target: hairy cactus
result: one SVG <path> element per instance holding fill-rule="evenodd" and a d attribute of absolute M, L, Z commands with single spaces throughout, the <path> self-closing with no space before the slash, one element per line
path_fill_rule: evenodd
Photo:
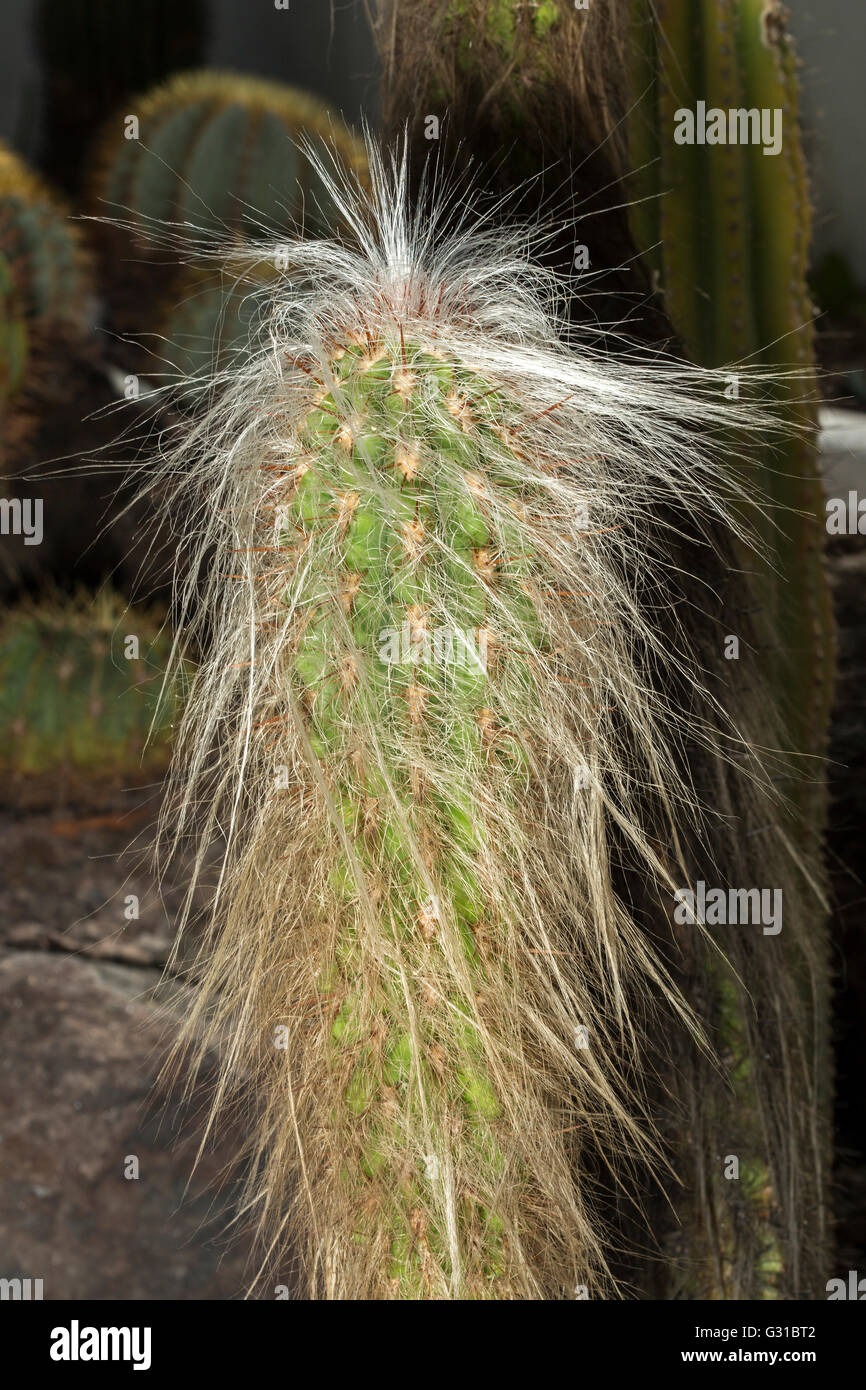
<path fill-rule="evenodd" d="M 659 1010 L 688 1031 L 696 1022 L 654 942 L 614 888 L 616 864 L 640 862 L 660 895 L 685 871 L 674 849 L 696 811 L 671 741 L 709 736 L 651 686 L 650 671 L 669 662 L 699 691 L 699 667 L 646 614 L 669 580 L 665 541 L 645 520 L 665 500 L 691 528 L 712 517 L 728 528 L 728 482 L 699 446 L 697 422 L 731 423 L 722 383 L 700 370 L 596 358 L 551 315 L 553 283 L 528 260 L 523 237 L 472 226 L 466 208 L 419 216 L 408 199 L 406 162 L 385 170 L 372 155 L 373 196 L 336 178 L 332 188 L 350 227 L 351 244 L 291 242 L 291 276 L 266 292 L 268 340 L 228 373 L 208 411 L 155 472 L 194 490 L 187 552 L 199 558 L 179 588 L 179 631 L 204 652 L 183 718 L 165 832 L 184 837 L 202 807 L 201 837 L 228 836 L 218 895 L 196 971 L 203 984 L 184 1041 L 203 1058 L 209 1036 L 230 1036 L 216 1108 L 244 1096 L 251 1106 L 248 1207 L 259 1215 L 270 1258 L 292 1240 L 310 1293 L 330 1297 L 573 1297 L 580 1286 L 598 1294 L 617 1288 L 604 1206 L 627 1171 L 654 1169 L 658 1153 L 639 1065 L 647 1018 Z M 666 835 L 647 836 L 641 806 L 655 797 Z M 773 422 L 734 406 L 740 431 Z"/>
<path fill-rule="evenodd" d="M 176 701 L 161 691 L 170 642 L 150 613 L 128 609 L 121 599 L 112 594 L 48 597 L 7 610 L 0 633 L 0 724 L 3 728 L 1 768 L 6 795 L 30 803 L 90 794 L 99 786 L 126 784 L 158 775 L 165 769 L 169 757 L 167 736 Z"/>

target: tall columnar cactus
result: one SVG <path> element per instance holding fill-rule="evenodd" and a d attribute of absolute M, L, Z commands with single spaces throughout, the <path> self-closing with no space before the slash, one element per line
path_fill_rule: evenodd
<path fill-rule="evenodd" d="M 765 609 L 758 630 L 762 671 L 778 714 L 778 741 L 794 755 L 785 769 L 789 806 L 769 829 L 799 848 L 807 873 L 820 881 L 820 846 L 825 814 L 823 767 L 832 690 L 833 636 L 830 598 L 822 563 L 823 501 L 815 451 L 816 395 L 813 374 L 812 310 L 806 286 L 811 210 L 798 122 L 796 62 L 782 6 L 773 0 L 707 0 L 698 6 L 675 0 L 633 0 L 629 134 L 633 184 L 632 231 L 668 314 L 692 360 L 735 373 L 743 362 L 797 370 L 773 385 L 776 407 L 791 426 L 783 447 L 768 448 L 756 481 L 767 497 L 766 558 L 754 580 L 757 600 Z M 826 1244 L 825 1184 L 829 1150 L 826 906 L 815 896 L 811 946 L 789 936 L 781 968 L 798 984 L 786 1030 L 796 1048 L 806 1039 L 814 1060 L 805 1066 L 795 1090 L 807 1095 L 815 1132 L 806 1182 L 818 1214 L 812 1237 Z M 730 1133 L 734 1114 L 753 1113 L 750 1163 L 761 1148 L 760 1115 L 769 1109 L 769 1096 L 747 1055 L 727 1104 L 720 1104 L 715 1133 Z M 728 974 L 708 1007 L 719 1037 L 730 1033 L 733 1006 L 749 1010 L 749 1002 Z M 758 1013 L 768 1013 L 774 987 L 751 985 Z M 705 139 L 701 112 L 716 127 Z M 745 124 L 739 135 L 727 127 L 733 118 Z M 722 1193 L 713 1203 L 717 1215 L 726 1208 Z M 736 1028 L 746 1038 L 745 1014 Z"/>
<path fill-rule="evenodd" d="M 799 369 L 798 375 L 774 388 L 793 429 L 784 448 L 768 456 L 759 481 L 773 509 L 767 534 L 773 578 L 763 587 L 776 633 L 771 679 L 792 750 L 824 756 L 832 686 L 833 645 L 829 594 L 821 563 L 823 502 L 815 454 L 816 396 L 813 377 L 813 312 L 806 286 L 811 217 L 808 183 L 798 124 L 798 95 L 795 51 L 785 27 L 786 10 L 777 0 L 706 0 L 698 6 L 682 0 L 633 0 L 630 136 L 629 157 L 634 171 L 632 227 L 672 322 L 692 360 L 716 368 L 758 361 L 774 367 Z M 802 767 L 795 795 L 801 806 L 801 832 L 813 853 L 822 822 L 821 771 Z M 678 113 L 691 111 L 700 125 L 699 102 L 716 123 L 706 142 L 697 128 L 690 140 Z M 727 131 L 728 112 L 741 117 L 753 113 L 741 136 Z M 715 111 L 727 122 L 721 139 Z"/>
<path fill-rule="evenodd" d="M 5 795 L 27 802 L 50 802 L 71 794 L 91 795 L 99 786 L 139 783 L 164 771 L 169 757 L 168 729 L 175 712 L 177 691 L 163 692 L 163 680 L 171 642 L 151 613 L 128 608 L 116 594 L 81 594 L 74 597 L 52 596 L 8 610 L 0 630 L 0 761 Z"/>
<path fill-rule="evenodd" d="M 810 213 L 797 122 L 794 58 L 776 0 L 620 0 L 579 10 L 569 4 L 536 5 L 524 0 L 440 0 L 421 11 L 402 0 L 381 0 L 375 8 L 383 63 L 385 131 L 393 133 L 408 121 L 419 149 L 430 139 L 428 115 L 437 115 L 450 150 L 484 157 L 502 188 L 551 168 L 522 194 L 521 209 L 534 198 L 551 223 L 559 208 L 548 198 L 551 185 L 567 191 L 555 264 L 570 271 L 576 242 L 589 244 L 592 297 L 572 297 L 571 316 L 585 318 L 607 285 L 619 294 L 637 248 L 655 296 L 617 299 L 607 317 L 630 318 L 636 336 L 677 338 L 694 361 L 738 372 L 743 360 L 798 369 L 763 388 L 791 429 L 787 438 L 744 450 L 734 414 L 713 445 L 719 456 L 737 456 L 746 493 L 771 504 L 769 525 L 754 517 L 767 549 L 763 560 L 729 551 L 719 527 L 704 550 L 688 535 L 668 536 L 672 607 L 699 664 L 713 673 L 712 692 L 751 746 L 791 750 L 772 771 L 787 797 L 784 807 L 726 761 L 724 736 L 710 758 L 687 746 L 688 775 L 706 814 L 699 835 L 687 835 L 688 876 L 736 888 L 771 882 L 783 893 L 786 920 L 780 939 L 757 938 L 747 929 L 711 929 L 716 946 L 672 928 L 678 978 L 725 1065 L 718 1071 L 687 1040 L 644 1051 L 643 1074 L 662 1076 L 652 1102 L 683 1188 L 674 1229 L 659 1206 L 653 1224 L 668 1257 L 661 1276 L 633 1257 L 633 1280 L 661 1297 L 766 1297 L 822 1291 L 826 1277 L 828 1164 L 826 958 L 818 860 L 823 822 L 822 756 L 831 690 L 832 648 L 828 595 L 820 561 L 820 506 L 814 450 L 810 310 L 803 285 Z M 783 109 L 782 153 L 765 157 L 759 145 L 681 145 L 674 140 L 678 111 L 722 107 Z M 742 1155 L 752 1180 L 743 1184 L 720 1174 L 725 1154 Z M 677 676 L 669 665 L 652 673 L 656 685 L 678 706 Z M 741 660 L 727 667 L 721 656 L 727 634 L 740 634 Z M 631 249 L 623 240 L 615 206 L 630 199 Z M 697 704 L 708 727 L 718 727 L 718 703 Z M 691 576 L 698 603 L 673 579 L 676 569 Z M 654 929 L 664 938 L 669 908 L 661 898 Z M 601 219 L 591 194 L 607 189 Z M 629 896 L 646 899 L 644 888 L 631 884 Z M 626 198 L 609 193 L 619 177 Z"/>
<path fill-rule="evenodd" d="M 251 1106 L 249 1198 L 272 1253 L 290 1239 L 301 1254 L 307 1292 L 332 1297 L 567 1297 L 614 1288 L 602 1203 L 630 1166 L 653 1167 L 657 1153 L 638 1070 L 648 996 L 683 1028 L 695 1023 L 653 944 L 612 886 L 616 841 L 666 894 L 684 870 L 641 825 L 643 796 L 656 796 L 674 846 L 694 811 L 670 738 L 705 737 L 651 688 L 650 671 L 671 658 L 695 691 L 700 679 L 689 657 L 644 614 L 637 597 L 664 594 L 666 553 L 644 520 L 665 499 L 685 517 L 727 519 L 725 477 L 701 451 L 696 425 L 731 420 L 720 381 L 684 368 L 605 362 L 579 346 L 568 349 L 548 311 L 550 283 L 527 259 L 521 236 L 466 231 L 466 211 L 418 216 L 408 199 L 406 163 L 385 171 L 373 159 L 373 198 L 338 184 L 353 244 L 291 242 L 291 276 L 273 287 L 270 343 L 230 372 L 221 394 L 159 471 L 195 489 L 188 552 L 200 557 L 179 590 L 180 631 L 205 652 L 185 712 L 166 816 L 179 837 L 203 810 L 202 836 L 228 836 L 216 903 L 197 969 L 202 985 L 185 1040 L 202 1058 L 210 1036 L 227 1037 L 217 1109 L 242 1095 Z M 743 430 L 757 417 L 733 407 Z"/>

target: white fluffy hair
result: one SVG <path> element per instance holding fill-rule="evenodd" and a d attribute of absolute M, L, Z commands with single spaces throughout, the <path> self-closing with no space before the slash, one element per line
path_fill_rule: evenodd
<path fill-rule="evenodd" d="M 700 1043 L 700 1029 L 654 946 L 615 889 L 617 864 L 638 862 L 664 896 L 683 880 L 680 834 L 703 816 L 681 762 L 686 739 L 742 753 L 745 743 L 720 709 L 712 731 L 665 698 L 667 668 L 712 704 L 691 654 L 654 615 L 667 603 L 670 528 L 697 539 L 719 526 L 746 542 L 751 440 L 779 428 L 762 407 L 726 398 L 725 377 L 654 355 L 594 348 L 566 323 L 563 287 L 534 261 L 538 229 L 509 227 L 428 185 L 419 205 L 409 200 L 406 149 L 384 158 L 370 142 L 368 183 L 311 151 L 338 213 L 340 238 L 234 248 L 228 264 L 245 275 L 257 260 L 287 267 L 261 290 L 261 335 L 201 387 L 198 412 L 155 462 L 154 482 L 176 485 L 189 567 L 178 581 L 176 663 L 191 655 L 198 663 L 178 736 L 162 833 L 167 851 L 193 835 L 198 846 L 183 928 L 214 842 L 222 846 L 218 882 L 192 968 L 199 985 L 180 1048 L 199 1062 L 216 1040 L 221 1061 L 210 1124 L 240 1106 L 248 1133 L 245 1213 L 261 1227 L 265 1274 L 292 1248 L 308 1295 L 330 1297 L 563 1297 L 614 1292 L 603 1194 L 665 1160 L 643 1097 L 642 1031 L 672 1011 Z M 494 646 L 528 653 L 531 682 L 514 684 L 492 662 L 484 715 L 513 731 L 521 750 L 519 784 L 495 762 L 488 739 L 459 743 L 456 712 L 446 706 L 402 727 L 376 705 L 378 685 L 340 612 L 346 527 L 338 514 L 313 531 L 286 524 L 284 509 L 307 468 L 328 472 L 331 444 L 311 444 L 304 425 L 324 398 L 351 444 L 358 425 L 334 365 L 348 348 L 421 379 L 430 359 L 490 388 L 448 406 L 471 446 L 494 556 L 517 540 L 531 567 L 532 622 L 493 578 L 485 579 Z M 317 745 L 295 662 L 313 603 L 336 613 L 333 659 L 351 661 L 353 697 L 329 747 Z M 460 484 L 432 394 L 420 383 L 413 407 L 412 444 L 440 497 Z M 393 930 L 406 884 L 372 843 L 390 815 L 412 873 L 438 907 L 430 931 Z M 470 855 L 421 794 L 409 803 L 398 790 L 407 778 L 470 805 L 478 840 Z M 438 864 L 446 859 L 477 879 L 486 905 L 471 948 Z M 344 806 L 357 762 L 377 769 L 377 796 Z M 389 506 L 376 468 L 355 448 L 357 489 Z M 641 810 L 648 795 L 665 809 L 667 844 L 648 832 Z M 462 563 L 444 532 L 430 540 L 431 566 Z M 350 1107 L 345 1099 L 361 1066 L 370 1071 L 372 1100 Z M 388 1070 L 393 1037 L 411 1039 L 404 1071 Z M 483 431 L 504 445 L 488 474 Z M 475 1109 L 465 1101 L 467 1067 L 475 1067 Z M 440 622 L 454 622 L 446 590 L 439 590 Z M 334 887 L 334 863 L 348 863 L 348 886 Z M 336 1028 L 351 1000 L 352 1030 Z M 386 445 L 401 447 L 399 422 Z"/>

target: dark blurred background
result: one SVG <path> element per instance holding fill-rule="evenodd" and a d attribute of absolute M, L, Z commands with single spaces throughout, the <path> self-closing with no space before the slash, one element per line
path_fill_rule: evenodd
<path fill-rule="evenodd" d="M 121 97 L 143 89 L 176 68 L 205 66 L 247 72 L 306 88 L 328 102 L 351 123 L 366 114 L 373 120 L 379 105 L 372 35 L 360 0 L 291 0 L 287 9 L 278 11 L 272 0 L 177 0 L 158 7 L 158 25 L 154 33 L 149 16 L 153 7 L 145 0 L 138 6 L 115 0 L 114 45 L 109 45 L 96 22 L 100 5 L 90 4 L 88 78 L 92 91 L 92 109 L 104 117 Z M 44 59 L 69 44 L 69 11 L 82 11 L 87 25 L 87 6 L 58 0 L 5 0 L 0 9 L 0 136 L 30 161 L 56 163 L 50 147 L 64 132 L 48 128 L 62 111 L 48 101 L 53 79 Z M 151 70 L 142 87 L 135 76 L 133 86 L 126 86 L 125 74 L 141 74 L 145 61 Z M 91 97 L 79 89 L 78 99 Z"/>

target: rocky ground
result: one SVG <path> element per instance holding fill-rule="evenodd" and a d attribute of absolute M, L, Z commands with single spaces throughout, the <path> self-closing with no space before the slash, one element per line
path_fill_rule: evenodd
<path fill-rule="evenodd" d="M 152 832 L 154 792 L 123 795 L 98 813 L 67 807 L 20 817 L 8 811 L 0 821 L 4 865 L 0 879 L 0 1276 L 42 1278 L 45 1299 L 232 1299 L 244 1296 L 249 1282 L 249 1243 L 226 1239 L 236 1192 L 219 1181 L 238 1140 L 227 1134 L 219 1148 L 207 1150 L 193 1172 L 209 1078 L 204 1075 L 185 1108 L 157 1087 L 160 1066 L 177 1025 L 177 1007 L 161 977 L 171 938 L 176 892 L 159 893 L 142 854 Z M 124 919 L 131 895 L 139 898 L 138 920 Z"/>

